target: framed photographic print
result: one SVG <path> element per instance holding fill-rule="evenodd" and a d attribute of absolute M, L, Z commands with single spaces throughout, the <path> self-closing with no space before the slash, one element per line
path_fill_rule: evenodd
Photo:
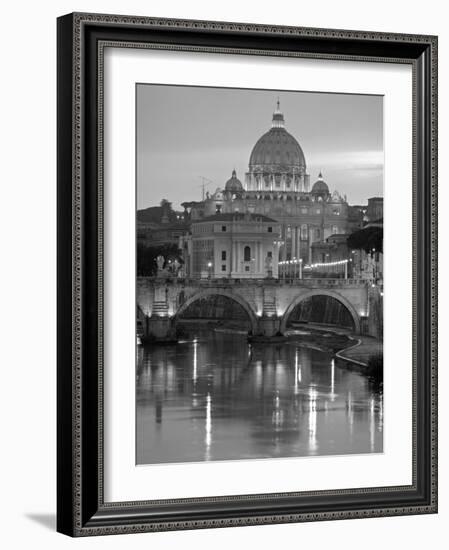
<path fill-rule="evenodd" d="M 58 531 L 79 536 L 437 512 L 437 380 L 436 363 L 437 37 L 427 36 L 72 13 L 58 19 Z"/>

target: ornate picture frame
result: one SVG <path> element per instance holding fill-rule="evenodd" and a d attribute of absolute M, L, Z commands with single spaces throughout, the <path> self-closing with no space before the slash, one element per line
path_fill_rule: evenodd
<path fill-rule="evenodd" d="M 58 453 L 57 531 L 72 536 L 80 536 L 265 524 L 430 513 L 437 513 L 437 37 L 339 30 L 79 13 L 58 18 L 58 169 Z M 103 247 L 104 242 L 103 131 L 104 53 L 105 47 L 144 48 L 150 46 L 163 50 L 192 51 L 263 56 L 406 64 L 412 66 L 413 144 L 413 276 L 412 411 L 413 417 L 412 484 L 404 486 L 369 487 L 329 490 L 213 496 L 154 500 L 150 493 L 145 501 L 104 502 L 104 383 L 103 338 L 104 282 Z"/>

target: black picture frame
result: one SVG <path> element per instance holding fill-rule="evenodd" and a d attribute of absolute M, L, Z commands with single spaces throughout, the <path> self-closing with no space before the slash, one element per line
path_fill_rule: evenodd
<path fill-rule="evenodd" d="M 58 400 L 57 531 L 72 536 L 81 536 L 184 529 L 429 513 L 437 513 L 437 37 L 432 36 L 257 25 L 249 24 L 76 13 L 60 17 L 57 22 L 58 140 L 58 219 L 58 281 L 57 288 L 58 310 Z M 102 287 L 102 150 L 101 145 L 102 47 L 104 43 L 128 45 L 163 44 L 167 48 L 214 50 L 257 55 L 299 55 L 314 58 L 407 63 L 413 67 L 413 230 L 414 234 L 413 297 L 413 484 L 405 486 L 274 494 L 135 502 L 105 503 L 103 498 L 102 321 L 103 302 Z"/>

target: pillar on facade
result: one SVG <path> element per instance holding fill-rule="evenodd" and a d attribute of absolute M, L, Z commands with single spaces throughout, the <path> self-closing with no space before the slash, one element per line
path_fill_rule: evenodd
<path fill-rule="evenodd" d="M 284 261 L 286 257 L 286 245 L 287 247 L 286 238 L 286 228 L 285 226 L 281 226 L 281 238 L 284 244 L 280 246 L 279 253 L 279 261 Z"/>
<path fill-rule="evenodd" d="M 308 243 L 307 241 L 308 247 L 308 263 L 311 264 L 312 262 L 312 243 L 310 234 L 310 230 L 308 233 Z"/>
<path fill-rule="evenodd" d="M 300 227 L 298 227 L 296 228 L 297 234 L 297 240 L 295 256 L 298 258 L 300 258 L 301 254 L 300 249 Z"/>
<path fill-rule="evenodd" d="M 292 260 L 295 256 L 296 250 L 296 227 L 292 227 L 291 230 L 291 240 L 292 238 L 291 247 L 291 254 Z"/>

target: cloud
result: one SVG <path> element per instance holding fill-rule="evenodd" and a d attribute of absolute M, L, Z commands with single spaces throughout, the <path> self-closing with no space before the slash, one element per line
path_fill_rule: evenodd
<path fill-rule="evenodd" d="M 344 168 L 348 170 L 356 170 L 365 169 L 370 170 L 375 169 L 379 169 L 383 170 L 384 160 L 384 155 L 383 151 L 354 151 L 350 152 L 325 152 L 317 154 L 309 154 L 309 166 L 325 166 L 340 170 Z"/>

